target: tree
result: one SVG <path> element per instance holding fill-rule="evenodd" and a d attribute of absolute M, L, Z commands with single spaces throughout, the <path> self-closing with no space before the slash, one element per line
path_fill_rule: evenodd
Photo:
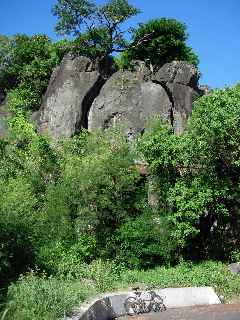
<path fill-rule="evenodd" d="M 182 60 L 197 65 L 198 63 L 198 58 L 191 48 L 186 45 L 186 41 L 188 37 L 185 24 L 173 19 L 160 18 L 162 19 L 151 20 L 145 24 L 140 24 L 138 29 L 136 29 L 133 35 L 132 44 L 122 55 L 120 58 L 119 64 L 124 68 L 125 66 L 127 69 L 133 60 L 142 60 L 150 63 L 155 67 L 159 67 L 168 62 L 175 60 Z"/>
<path fill-rule="evenodd" d="M 24 103 L 17 106 L 18 111 L 20 108 L 27 109 L 38 109 L 40 105 L 42 96 L 46 90 L 53 69 L 61 60 L 65 52 L 68 52 L 68 42 L 62 41 L 52 44 L 51 40 L 44 34 L 34 35 L 30 37 L 24 34 L 18 34 L 10 38 L 0 36 L 0 94 L 6 95 L 7 92 L 14 89 L 17 91 L 12 94 L 19 97 Z"/>
<path fill-rule="evenodd" d="M 63 35 L 72 35 L 77 36 L 78 45 L 79 43 L 83 49 L 88 47 L 88 52 L 90 52 L 90 56 L 101 57 L 99 58 L 105 57 L 126 47 L 126 42 L 124 38 L 125 33 L 131 30 L 123 31 L 120 25 L 140 11 L 133 6 L 129 4 L 127 0 L 110 0 L 105 4 L 101 6 L 96 5 L 94 2 L 87 0 L 58 0 L 58 2 L 53 8 L 53 14 L 58 17 L 59 20 L 55 28 L 57 33 Z"/>

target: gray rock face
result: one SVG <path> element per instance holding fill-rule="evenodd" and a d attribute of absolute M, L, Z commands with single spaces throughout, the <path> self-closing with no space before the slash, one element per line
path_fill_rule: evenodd
<path fill-rule="evenodd" d="M 233 263 L 228 266 L 230 272 L 237 274 L 240 274 L 240 263 Z"/>
<path fill-rule="evenodd" d="M 194 65 L 189 64 L 185 62 L 179 61 L 174 61 L 170 63 L 167 63 L 162 67 L 153 75 L 152 80 L 160 83 L 163 82 L 178 83 L 195 88 L 197 87 L 199 78 L 199 73 L 197 69 Z"/>
<path fill-rule="evenodd" d="M 152 81 L 144 81 L 144 74 L 139 72 L 117 71 L 106 83 L 103 87 L 99 95 L 95 100 L 90 110 L 89 117 L 89 129 L 92 130 L 99 128 L 105 129 L 114 126 L 121 126 L 130 139 L 134 137 L 137 134 L 143 131 L 146 126 L 147 121 L 155 115 L 161 115 L 168 120 L 170 116 L 172 104 L 165 90 L 161 85 L 153 83 Z"/>
<path fill-rule="evenodd" d="M 184 130 L 187 121 L 192 111 L 192 107 L 193 103 L 199 96 L 198 92 L 192 88 L 188 86 L 178 83 L 167 83 L 166 85 L 169 91 L 168 92 L 170 96 L 170 98 L 172 102 L 172 125 L 175 133 L 177 134 L 181 134 Z"/>
<path fill-rule="evenodd" d="M 41 107 L 41 113 L 39 123 L 39 132 L 48 132 L 53 138 L 58 139 L 62 137 L 69 137 L 78 132 L 82 127 L 87 127 L 86 120 L 88 112 L 93 100 L 98 94 L 100 89 L 105 81 L 97 69 L 87 57 L 81 57 L 73 58 L 70 56 L 66 56 L 59 67 L 53 72 L 50 82 Z"/>
<path fill-rule="evenodd" d="M 86 57 L 76 57 L 66 56 L 59 67 L 53 73 L 40 111 L 39 132 L 48 132 L 53 138 L 70 137 L 84 128 L 91 130 L 99 128 L 104 129 L 114 126 L 120 126 L 131 141 L 139 133 L 143 132 L 149 119 L 154 116 L 159 115 L 168 120 L 177 134 L 183 133 L 187 119 L 191 113 L 193 101 L 203 92 L 197 88 L 199 72 L 195 67 L 184 62 L 174 62 L 164 65 L 154 76 L 142 61 L 136 61 L 134 65 L 134 71 L 119 71 L 114 73 L 110 63 L 100 67 L 94 64 Z"/>
<path fill-rule="evenodd" d="M 8 130 L 7 121 L 10 115 L 10 114 L 7 109 L 7 107 L 5 101 L 2 101 L 2 103 L 0 103 L 0 138 L 3 138 L 7 136 Z"/>
<path fill-rule="evenodd" d="M 193 103 L 203 92 L 198 89 L 198 83 L 199 73 L 196 67 L 192 65 L 188 64 L 184 62 L 175 62 L 165 64 L 163 67 L 159 69 L 157 73 L 152 76 L 152 80 L 154 83 L 158 83 L 162 85 L 165 89 L 168 94 L 169 98 L 172 103 L 172 125 L 175 133 L 180 134 L 183 132 L 186 125 L 187 120 L 191 113 Z"/>

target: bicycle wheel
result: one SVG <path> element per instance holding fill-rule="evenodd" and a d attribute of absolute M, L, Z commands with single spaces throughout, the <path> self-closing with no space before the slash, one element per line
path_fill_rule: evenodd
<path fill-rule="evenodd" d="M 124 307 L 127 314 L 127 315 L 132 316 L 138 314 L 140 314 L 140 307 L 138 301 L 135 297 L 130 297 L 126 299 L 124 303 Z"/>
<path fill-rule="evenodd" d="M 157 312 L 162 312 L 166 310 L 166 307 L 163 302 L 163 298 L 161 296 L 157 295 L 155 295 L 153 300 L 151 306 L 152 311 Z"/>
<path fill-rule="evenodd" d="M 144 301 L 143 304 L 143 312 L 141 313 L 149 313 L 151 310 L 151 302 L 147 301 Z"/>

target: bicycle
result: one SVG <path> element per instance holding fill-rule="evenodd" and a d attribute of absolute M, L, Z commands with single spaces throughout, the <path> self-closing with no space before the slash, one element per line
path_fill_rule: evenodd
<path fill-rule="evenodd" d="M 154 291 L 150 291 L 146 292 L 150 297 L 150 299 L 144 299 L 141 297 L 143 292 L 139 291 L 139 287 L 135 287 L 137 288 L 133 288 L 135 296 L 131 296 L 126 299 L 124 303 L 124 306 L 127 314 L 131 316 L 133 315 L 137 315 L 145 313 L 148 313 L 152 311 L 155 312 L 162 312 L 166 310 L 166 307 L 163 302 L 163 298 L 155 293 Z"/>

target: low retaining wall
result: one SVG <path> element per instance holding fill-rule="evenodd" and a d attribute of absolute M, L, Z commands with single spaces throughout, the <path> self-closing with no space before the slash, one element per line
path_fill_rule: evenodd
<path fill-rule="evenodd" d="M 120 317 L 126 315 L 126 311 L 124 307 L 124 303 L 127 298 L 134 295 L 134 292 L 123 292 L 111 293 L 107 294 L 84 305 L 74 310 L 72 317 L 68 317 L 63 320 L 109 320 Z M 186 307 L 195 306 L 220 304 L 221 302 L 212 287 L 191 287 L 189 288 L 170 288 L 155 290 L 156 294 L 160 295 L 164 301 L 163 301 L 167 309 L 172 308 Z"/>

